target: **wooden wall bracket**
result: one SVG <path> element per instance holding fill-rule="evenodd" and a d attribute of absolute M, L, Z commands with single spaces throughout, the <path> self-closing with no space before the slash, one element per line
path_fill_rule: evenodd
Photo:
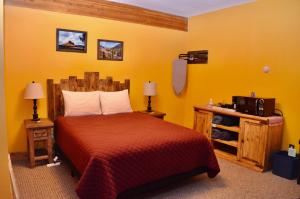
<path fill-rule="evenodd" d="M 183 59 L 188 61 L 186 62 L 189 64 L 207 64 L 208 62 L 208 50 L 202 50 L 200 51 L 190 51 L 186 54 L 181 54 L 179 55 L 179 59 Z"/>

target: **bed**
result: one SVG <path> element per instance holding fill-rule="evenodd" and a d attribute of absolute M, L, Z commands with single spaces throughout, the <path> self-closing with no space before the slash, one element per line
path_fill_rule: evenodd
<path fill-rule="evenodd" d="M 205 136 L 190 129 L 161 120 L 139 112 L 125 113 L 121 113 L 109 115 L 97 115 L 69 117 L 63 117 L 64 108 L 61 90 L 82 91 L 92 91 L 96 90 L 113 91 L 118 91 L 130 88 L 130 81 L 127 80 L 123 83 L 113 81 L 111 77 L 104 80 L 99 80 L 99 73 L 91 73 L 85 73 L 85 77 L 82 81 L 73 76 L 68 79 L 61 80 L 59 84 L 54 84 L 53 80 L 47 80 L 48 86 L 48 117 L 55 121 L 55 137 L 58 147 L 77 170 L 81 176 L 77 186 L 76 191 L 79 197 L 85 199 L 101 198 L 102 199 L 115 199 L 122 193 L 134 188 L 174 176 L 194 171 L 200 168 L 202 172 L 206 172 L 210 178 L 215 177 L 220 171 L 219 166 L 211 145 Z"/>

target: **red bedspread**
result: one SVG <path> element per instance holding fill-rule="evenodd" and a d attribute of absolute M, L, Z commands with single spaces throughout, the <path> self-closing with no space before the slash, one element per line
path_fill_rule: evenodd
<path fill-rule="evenodd" d="M 79 197 L 83 199 L 114 199 L 122 192 L 128 189 L 166 177 L 181 173 L 190 171 L 198 167 L 207 167 L 209 177 L 215 177 L 220 170 L 214 153 L 211 145 L 205 136 L 192 130 L 140 113 L 125 113 L 120 114 L 101 116 L 59 117 L 56 121 L 56 142 L 63 151 L 66 156 L 70 159 L 76 168 L 82 175 L 76 190 Z"/>

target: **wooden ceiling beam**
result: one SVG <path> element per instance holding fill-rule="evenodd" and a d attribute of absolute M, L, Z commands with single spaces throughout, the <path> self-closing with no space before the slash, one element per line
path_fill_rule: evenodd
<path fill-rule="evenodd" d="M 5 5 L 10 5 L 51 11 L 72 14 L 87 16 L 110 19 L 121 21 L 131 22 L 136 23 L 161 27 L 183 31 L 187 31 L 188 27 L 188 19 L 185 17 L 177 16 L 165 13 L 142 8 L 125 4 L 102 0 L 40 0 L 5 0 Z"/>

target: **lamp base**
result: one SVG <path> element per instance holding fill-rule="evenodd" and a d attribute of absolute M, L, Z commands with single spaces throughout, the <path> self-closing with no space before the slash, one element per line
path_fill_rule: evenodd
<path fill-rule="evenodd" d="M 40 121 L 40 117 L 39 119 L 38 114 L 33 114 L 32 122 L 33 121 Z"/>
<path fill-rule="evenodd" d="M 148 96 L 148 101 L 147 112 L 152 112 L 151 101 L 151 96 Z"/>
<path fill-rule="evenodd" d="M 38 121 L 41 119 L 38 117 L 37 110 L 37 99 L 33 99 L 33 109 L 34 113 L 33 111 L 33 117 L 32 121 Z"/>
<path fill-rule="evenodd" d="M 147 108 L 146 112 L 150 112 L 148 113 L 153 112 L 154 112 L 151 108 L 149 111 Z"/>
<path fill-rule="evenodd" d="M 36 118 L 38 119 L 32 119 L 30 120 L 36 122 L 40 121 L 40 118 Z"/>

